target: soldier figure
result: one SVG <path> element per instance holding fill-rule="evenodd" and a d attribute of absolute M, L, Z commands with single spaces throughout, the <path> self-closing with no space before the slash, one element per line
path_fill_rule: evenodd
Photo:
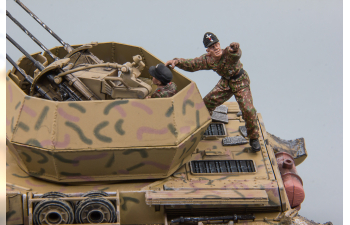
<path fill-rule="evenodd" d="M 176 66 L 186 71 L 194 72 L 200 70 L 213 70 L 222 77 L 213 89 L 207 94 L 203 100 L 211 115 L 216 107 L 222 104 L 234 95 L 238 103 L 244 119 L 246 123 L 247 133 L 250 140 L 250 144 L 253 150 L 257 152 L 261 149 L 258 138 L 259 138 L 259 129 L 257 123 L 257 119 L 256 110 L 253 105 L 252 95 L 250 89 L 250 80 L 247 72 L 243 68 L 243 64 L 239 61 L 242 53 L 238 43 L 234 42 L 224 49 L 221 49 L 219 41 L 217 37 L 212 33 L 208 32 L 204 34 L 203 42 L 207 52 L 207 53 L 199 57 L 192 59 L 175 58 L 166 62 L 165 66 L 171 66 L 173 68 Z"/>
<path fill-rule="evenodd" d="M 176 94 L 177 90 L 177 87 L 175 83 L 171 81 L 173 77 L 172 73 L 168 67 L 167 67 L 163 64 L 157 64 L 159 65 L 149 67 L 149 72 L 152 77 L 153 77 L 152 80 L 153 84 L 157 85 L 157 89 L 155 91 L 152 95 L 147 97 L 148 98 L 155 98 L 170 97 Z"/>

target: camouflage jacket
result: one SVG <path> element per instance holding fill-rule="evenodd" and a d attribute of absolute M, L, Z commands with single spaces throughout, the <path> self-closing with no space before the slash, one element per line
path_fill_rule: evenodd
<path fill-rule="evenodd" d="M 223 78 L 219 81 L 221 89 L 227 90 L 231 88 L 234 91 L 236 91 L 249 86 L 250 82 L 248 75 L 245 71 L 241 77 L 235 80 L 232 80 L 231 77 L 237 74 L 243 68 L 243 64 L 239 61 L 242 54 L 240 47 L 237 52 L 229 53 L 229 47 L 226 47 L 223 51 L 221 59 L 217 63 L 212 57 L 207 54 L 203 54 L 202 56 L 192 59 L 174 58 L 174 59 L 178 60 L 178 64 L 176 66 L 186 71 L 192 72 L 200 70 L 213 70 Z"/>
<path fill-rule="evenodd" d="M 158 87 L 155 91 L 151 96 L 153 98 L 171 97 L 177 93 L 177 87 L 175 83 L 173 82 L 169 82 L 167 85 L 163 86 L 158 86 Z"/>

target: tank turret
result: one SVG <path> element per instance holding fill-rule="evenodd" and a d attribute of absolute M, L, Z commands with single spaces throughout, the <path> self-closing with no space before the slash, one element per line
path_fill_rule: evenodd
<path fill-rule="evenodd" d="M 160 61 L 145 50 L 139 47 L 110 42 L 94 45 L 94 53 L 105 61 L 117 52 L 127 59 L 135 58 L 137 62 L 131 62 L 108 63 L 116 68 L 108 67 L 106 63 L 99 67 L 75 72 L 66 72 L 74 75 L 81 80 L 103 100 L 83 101 L 57 101 L 45 100 L 40 97 L 31 96 L 18 86 L 14 80 L 24 80 L 23 76 L 15 69 L 8 73 L 7 86 L 7 121 L 11 122 L 7 128 L 7 142 L 10 149 L 22 169 L 31 175 L 57 182 L 66 182 L 135 179 L 154 179 L 167 177 L 171 174 L 180 166 L 188 161 L 191 154 L 195 149 L 204 132 L 211 121 L 195 83 L 175 71 L 173 81 L 178 84 L 179 90 L 175 96 L 169 98 L 155 99 L 141 99 L 131 95 L 127 98 L 114 99 L 107 93 L 102 93 L 106 81 L 114 81 L 132 79 L 129 74 L 133 72 L 134 82 L 138 80 L 135 74 L 146 79 L 150 77 L 146 70 L 140 70 L 134 66 L 142 63 L 144 68 L 148 68 Z M 37 75 L 42 77 L 38 81 L 43 80 L 45 75 L 56 68 L 65 66 L 54 61 L 48 63 L 47 70 Z M 26 64 L 27 58 L 22 57 L 17 64 L 28 74 L 32 73 Z M 109 55 L 98 55 L 106 48 L 116 49 Z M 50 52 L 64 52 L 63 47 L 56 47 Z M 33 57 L 47 58 L 35 53 Z M 118 68 L 121 76 L 112 76 L 118 74 Z M 126 94 L 128 89 L 123 85 Z M 104 74 L 97 71 L 107 71 Z M 144 57 L 137 55 L 142 53 Z M 100 74 L 95 76 L 90 74 Z"/>

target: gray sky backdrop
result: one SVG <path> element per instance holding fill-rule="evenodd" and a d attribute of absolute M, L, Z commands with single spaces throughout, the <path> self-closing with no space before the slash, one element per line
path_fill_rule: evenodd
<path fill-rule="evenodd" d="M 217 35 L 223 48 L 233 42 L 239 42 L 243 53 L 241 60 L 251 79 L 251 88 L 256 109 L 263 117 L 267 131 L 284 139 L 289 140 L 301 137 L 305 137 L 308 158 L 296 169 L 303 180 L 306 197 L 302 204 L 300 214 L 317 222 L 331 221 L 335 224 L 343 224 L 343 68 L 343 9 L 341 0 L 295 0 L 291 1 L 281 0 L 248 1 L 240 0 L 231 1 L 227 0 L 166 1 L 162 0 L 125 1 L 111 0 L 23 0 L 21 1 L 66 42 L 72 45 L 89 43 L 93 41 L 102 42 L 112 41 L 141 46 L 165 62 L 175 57 L 191 58 L 199 56 L 206 52 L 201 41 L 205 32 L 210 31 Z M 12 0 L 6 0 L 7 10 L 16 18 L 48 48 L 60 45 L 57 41 Z M 213 88 L 220 78 L 214 71 L 187 72 L 178 70 L 196 83 L 203 97 Z M 30 54 L 42 50 L 23 33 L 11 20 L 6 19 L 6 32 L 25 48 Z M 7 41 L 6 52 L 16 61 L 22 54 Z M 6 70 L 13 67 L 7 62 Z"/>

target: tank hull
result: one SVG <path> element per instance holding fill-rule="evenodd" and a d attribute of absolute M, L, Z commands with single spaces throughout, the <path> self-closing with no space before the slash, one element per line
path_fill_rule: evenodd
<path fill-rule="evenodd" d="M 152 180 L 139 180 L 111 182 L 90 182 L 71 184 L 51 182 L 31 176 L 18 167 L 15 156 L 14 158 L 7 148 L 7 193 L 10 209 L 13 214 L 9 219 L 8 224 L 20 224 L 27 220 L 32 225 L 34 203 L 44 201 L 39 197 L 45 193 L 52 191 L 68 194 L 70 197 L 60 199 L 75 204 L 84 199 L 83 194 L 92 190 L 99 190 L 109 193 L 111 201 L 115 206 L 117 219 L 114 224 L 170 224 L 172 220 L 182 217 L 195 217 L 237 215 L 254 215 L 255 219 L 235 221 L 235 224 L 267 224 L 273 221 L 284 221 L 281 215 L 291 209 L 288 199 L 273 151 L 264 138 L 266 134 L 261 115 L 258 114 L 260 129 L 260 142 L 262 146 L 262 151 L 257 153 L 251 152 L 248 143 L 236 146 L 222 146 L 222 138 L 201 140 L 191 155 L 190 161 L 181 165 L 177 171 L 167 178 Z M 228 161 L 230 160 L 252 160 L 256 172 L 246 172 L 207 174 L 199 174 L 194 172 L 191 162 L 206 161 Z M 229 123 L 224 125 L 227 132 L 226 137 L 240 135 L 239 127 L 244 125 L 244 120 L 237 114 L 239 110 L 237 102 L 227 103 Z"/>

